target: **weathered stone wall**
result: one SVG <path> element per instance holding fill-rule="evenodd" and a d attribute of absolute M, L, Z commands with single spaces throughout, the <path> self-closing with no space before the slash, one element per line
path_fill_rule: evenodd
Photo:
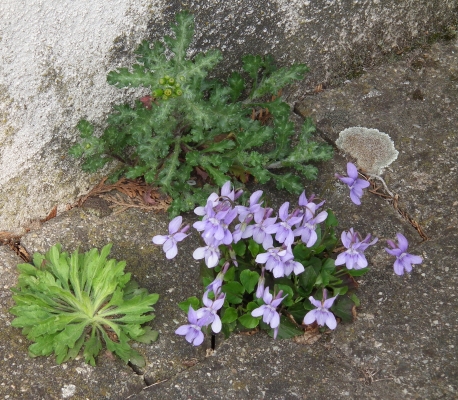
<path fill-rule="evenodd" d="M 195 14 L 197 27 L 193 50 L 198 51 L 216 47 L 222 50 L 225 59 L 217 71 L 222 77 L 232 69 L 240 68 L 240 56 L 247 53 L 271 53 L 282 63 L 303 62 L 309 65 L 312 71 L 305 80 L 290 93 L 289 100 L 294 101 L 319 83 L 335 85 L 358 74 L 387 55 L 399 53 L 435 34 L 455 27 L 458 11 L 458 0 L 363 0 L 345 1 L 331 0 L 205 1 L 123 0 L 93 0 L 89 2 L 53 0 L 8 0 L 0 2 L 0 230 L 17 230 L 33 219 L 42 218 L 56 205 L 62 210 L 99 180 L 103 173 L 88 176 L 80 171 L 79 162 L 68 156 L 68 149 L 77 139 L 76 124 L 81 117 L 101 123 L 113 104 L 132 98 L 143 91 L 119 90 L 106 84 L 106 73 L 119 66 L 129 66 L 135 46 L 144 38 L 157 39 L 163 36 L 177 11 L 185 7 Z"/>

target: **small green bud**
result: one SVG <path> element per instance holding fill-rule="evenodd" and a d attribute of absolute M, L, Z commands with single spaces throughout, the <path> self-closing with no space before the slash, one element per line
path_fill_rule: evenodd
<path fill-rule="evenodd" d="M 170 89 L 165 89 L 164 94 L 166 96 L 171 96 L 172 94 L 172 90 Z"/>
<path fill-rule="evenodd" d="M 160 86 L 161 85 L 165 85 L 166 83 L 166 79 L 164 78 L 160 78 L 159 81 Z"/>
<path fill-rule="evenodd" d="M 186 79 L 184 76 L 180 76 L 179 79 L 179 80 L 183 82 L 187 80 Z"/>
<path fill-rule="evenodd" d="M 181 89 L 177 89 L 175 92 L 175 93 L 177 96 L 181 96 L 183 93 L 183 91 Z"/>
<path fill-rule="evenodd" d="M 176 88 L 180 88 L 181 87 L 180 83 L 176 82 L 178 83 L 175 83 L 174 87 Z"/>
<path fill-rule="evenodd" d="M 85 146 L 86 149 L 90 149 L 92 147 L 91 144 L 87 143 Z"/>
<path fill-rule="evenodd" d="M 171 86 L 172 85 L 175 83 L 175 79 L 172 77 L 171 76 L 168 80 L 168 82 Z"/>
<path fill-rule="evenodd" d="M 168 81 L 170 78 L 170 76 L 168 75 L 164 75 L 164 79 Z"/>
<path fill-rule="evenodd" d="M 162 89 L 157 89 L 153 91 L 152 94 L 154 97 L 158 98 L 162 96 L 164 92 Z"/>
<path fill-rule="evenodd" d="M 168 96 L 164 94 L 162 97 L 162 100 L 168 100 L 169 96 Z"/>

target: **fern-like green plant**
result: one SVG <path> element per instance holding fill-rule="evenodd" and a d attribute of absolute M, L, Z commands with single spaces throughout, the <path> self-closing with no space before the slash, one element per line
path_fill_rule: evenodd
<path fill-rule="evenodd" d="M 114 112 L 107 118 L 107 126 L 101 135 L 96 133 L 93 125 L 84 119 L 77 124 L 83 141 L 71 148 L 71 155 L 84 158 L 83 169 L 93 172 L 113 160 L 121 161 L 122 165 L 116 176 L 123 174 L 129 178 L 144 177 L 146 182 L 158 186 L 173 199 L 171 210 L 173 216 L 202 203 L 211 192 L 228 180 L 238 179 L 244 183 L 251 178 L 261 183 L 274 179 L 278 187 L 298 194 L 304 189 L 300 178 L 316 179 L 317 169 L 308 162 L 328 160 L 333 154 L 330 146 L 314 142 L 311 137 L 314 127 L 310 119 L 306 120 L 297 142 L 292 145 L 291 137 L 297 132 L 290 118 L 290 107 L 278 97 L 279 91 L 285 86 L 303 78 L 308 69 L 304 63 L 278 68 L 271 56 L 246 55 L 243 59 L 243 74 L 233 71 L 225 84 L 213 79 L 207 79 L 207 74 L 222 58 L 218 49 L 200 53 L 191 58 L 186 54 L 193 37 L 194 29 L 194 17 L 185 11 L 176 15 L 176 23 L 171 27 L 175 37 L 167 36 L 162 42 L 149 43 L 143 40 L 136 51 L 138 63 L 130 68 L 121 68 L 108 74 L 107 82 L 118 87 L 146 87 L 151 89 L 151 95 L 138 100 L 133 107 L 127 104 L 114 106 Z M 267 109 L 272 120 L 263 124 L 251 114 Z M 281 167 L 293 167 L 299 174 L 277 172 Z M 191 186 L 197 179 L 201 185 Z M 266 101 L 274 97 L 275 101 Z"/>
<path fill-rule="evenodd" d="M 58 243 L 44 255 L 36 252 L 33 257 L 33 264 L 18 264 L 20 274 L 17 287 L 12 288 L 16 305 L 9 310 L 16 317 L 11 326 L 21 328 L 24 335 L 35 344 L 29 345 L 29 353 L 32 357 L 49 355 L 55 352 L 57 364 L 76 358 L 82 348 L 85 362 L 95 366 L 95 359 L 105 342 L 106 347 L 124 361 L 140 366 L 145 364 L 143 357 L 127 343 L 130 339 L 145 343 L 156 340 L 158 333 L 149 327 L 140 327 L 144 323 L 154 319 L 153 306 L 158 300 L 158 294 L 148 294 L 147 289 L 140 289 L 136 283 L 130 280 L 130 273 L 124 273 L 125 261 L 107 260 L 112 244 L 105 246 L 99 254 L 97 248 L 80 255 L 77 250 L 70 255 L 61 251 L 61 247 Z"/>

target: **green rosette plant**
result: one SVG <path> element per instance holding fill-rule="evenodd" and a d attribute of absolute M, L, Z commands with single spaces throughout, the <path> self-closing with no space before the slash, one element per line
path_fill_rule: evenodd
<path fill-rule="evenodd" d="M 83 170 L 94 172 L 113 160 L 121 161 L 113 179 L 123 174 L 128 178 L 143 177 L 147 183 L 157 186 L 173 199 L 170 211 L 174 215 L 191 209 L 228 180 L 245 183 L 251 178 L 262 184 L 273 179 L 278 187 L 298 194 L 303 190 L 302 178 L 316 179 L 317 167 L 308 163 L 332 158 L 332 148 L 311 139 L 315 128 L 311 120 L 307 119 L 297 136 L 294 123 L 290 119 L 290 106 L 281 99 L 279 93 L 283 87 L 303 78 L 309 67 L 303 64 L 295 64 L 289 67 L 277 67 L 272 56 L 247 55 L 243 57 L 243 73 L 233 72 L 225 83 L 206 77 L 222 58 L 220 51 L 212 50 L 189 57 L 187 52 L 194 34 L 194 18 L 187 11 L 176 15 L 176 23 L 171 28 L 175 37 L 167 36 L 151 45 L 144 39 L 136 50 L 137 62 L 131 69 L 121 68 L 108 74 L 107 82 L 118 87 L 145 87 L 151 90 L 150 95 L 143 97 L 133 105 L 127 104 L 114 106 L 114 112 L 108 117 L 102 134 L 88 120 L 81 120 L 78 125 L 82 140 L 69 151 L 74 157 L 84 157 Z M 260 123 L 260 114 L 269 116 L 268 120 Z M 285 172 L 284 167 L 296 169 L 296 173 Z"/>
<path fill-rule="evenodd" d="M 105 343 L 107 349 L 126 362 L 139 366 L 145 365 L 144 358 L 128 344 L 130 339 L 147 344 L 157 339 L 158 332 L 141 325 L 154 319 L 153 306 L 158 300 L 158 294 L 148 294 L 146 289 L 139 288 L 137 283 L 131 280 L 131 273 L 124 273 L 126 262 L 107 259 L 112 245 L 108 244 L 100 251 L 93 249 L 81 255 L 77 250 L 70 255 L 61 251 L 61 244 L 56 244 L 44 255 L 36 252 L 33 257 L 33 264 L 26 263 L 17 265 L 20 272 L 17 287 L 10 289 L 14 292 L 13 299 L 16 305 L 9 310 L 16 318 L 12 322 L 13 327 L 21 328 L 27 339 L 34 342 L 29 348 L 30 357 L 47 356 L 54 353 L 58 364 L 75 358 L 82 349 L 85 362 L 95 366 L 95 359 Z"/>

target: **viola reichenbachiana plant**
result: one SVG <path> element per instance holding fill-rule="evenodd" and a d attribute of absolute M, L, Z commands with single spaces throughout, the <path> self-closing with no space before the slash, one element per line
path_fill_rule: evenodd
<path fill-rule="evenodd" d="M 316 178 L 317 168 L 307 162 L 329 160 L 332 155 L 331 147 L 311 140 L 315 129 L 311 120 L 307 118 L 293 146 L 292 139 L 296 132 L 294 124 L 290 119 L 290 108 L 278 95 L 283 87 L 303 78 L 308 69 L 305 64 L 295 64 L 289 67 L 278 68 L 271 56 L 247 55 L 243 57 L 243 75 L 234 71 L 224 84 L 214 79 L 207 79 L 207 75 L 222 58 L 220 51 L 214 49 L 188 58 L 187 51 L 193 38 L 194 28 L 194 17 L 185 11 L 176 15 L 176 23 L 171 27 L 175 37 L 167 36 L 151 45 L 145 39 L 136 50 L 138 63 L 130 68 L 121 68 L 108 74 L 108 83 L 120 87 L 145 87 L 151 89 L 151 95 L 143 97 L 132 106 L 128 104 L 114 106 L 114 111 L 107 119 L 107 125 L 101 136 L 90 122 L 82 119 L 78 125 L 82 140 L 70 150 L 71 155 L 84 158 L 83 169 L 92 173 L 114 159 L 120 161 L 122 166 L 113 177 L 123 174 L 128 178 L 144 177 L 147 183 L 156 185 L 173 199 L 170 212 L 174 215 L 203 203 L 208 195 L 229 180 L 237 179 L 244 183 L 253 178 L 261 184 L 273 179 L 278 188 L 299 194 L 303 187 L 299 176 L 309 179 Z M 267 109 L 272 119 L 265 125 L 252 116 Z M 295 168 L 298 174 L 277 172 L 280 167 Z M 245 82 L 248 77 L 252 83 Z"/>
<path fill-rule="evenodd" d="M 36 252 L 33 257 L 33 265 L 26 263 L 17 265 L 20 272 L 17 287 L 12 288 L 16 305 L 9 310 L 16 317 L 12 322 L 12 326 L 22 329 L 23 334 L 34 343 L 29 346 L 29 353 L 32 357 L 49 355 L 54 353 L 58 364 L 73 359 L 83 350 L 85 362 L 95 366 L 95 359 L 105 343 L 106 348 L 126 362 L 141 366 L 145 365 L 144 358 L 128 344 L 129 339 L 144 343 L 149 343 L 157 339 L 158 332 L 141 325 L 154 319 L 153 306 L 158 300 L 158 294 L 148 294 L 146 289 L 139 288 L 137 283 L 131 280 L 131 273 L 123 273 L 126 263 L 107 258 L 111 248 L 111 244 L 105 246 L 100 253 L 95 248 L 81 255 L 76 251 L 70 255 L 61 251 L 61 247 L 58 243 L 44 255 Z"/>
<path fill-rule="evenodd" d="M 342 232 L 339 240 L 336 235 L 337 221 L 331 209 L 323 210 L 324 201 L 317 202 L 314 195 L 307 198 L 304 191 L 300 196 L 297 205 L 290 208 L 289 202 L 285 202 L 276 214 L 262 199 L 262 191 L 256 191 L 250 197 L 246 205 L 236 204 L 243 191 L 233 190 L 229 181 L 221 188 L 221 194 L 212 193 L 207 200 L 205 207 L 197 207 L 194 212 L 203 218 L 192 226 L 199 231 L 204 243 L 192 253 L 193 259 L 203 259 L 205 264 L 202 273 L 205 290 L 202 300 L 192 296 L 178 305 L 187 313 L 189 324 L 178 327 L 176 334 L 185 336 L 187 341 L 197 346 L 203 342 L 205 330 L 214 334 L 222 332 L 227 336 L 236 329 L 253 329 L 258 327 L 268 330 L 273 337 L 286 338 L 302 334 L 307 325 L 315 324 L 322 329 L 334 329 L 338 326 L 336 316 L 346 323 L 353 320 L 355 307 L 359 306 L 359 300 L 355 293 L 358 286 L 355 278 L 369 272 L 368 263 L 364 252 L 379 240 L 368 234 L 364 239 L 352 228 Z M 421 257 L 407 253 L 408 241 L 402 234 L 397 233 L 398 245 L 388 239 L 386 252 L 396 257 L 393 269 L 398 276 L 412 270 L 412 264 L 421 264 Z M 190 226 L 182 224 L 182 216 L 177 216 L 169 223 L 169 235 L 156 235 L 153 239 L 153 244 L 162 245 L 168 259 L 174 258 L 178 252 L 177 243 L 185 239 Z M 335 176 L 349 187 L 351 200 L 358 206 L 368 182 L 359 178 L 356 166 L 348 162 L 347 168 L 348 176 Z"/>
<path fill-rule="evenodd" d="M 193 259 L 204 259 L 205 266 L 202 270 L 203 284 L 206 289 L 202 300 L 192 297 L 179 304 L 180 308 L 188 314 L 189 324 L 181 326 L 176 332 L 195 345 L 202 343 L 204 336 L 202 330 L 209 329 L 214 333 L 222 332 L 227 336 L 234 330 L 259 328 L 268 330 L 273 337 L 287 338 L 303 334 L 305 325 L 315 322 L 333 329 L 337 326 L 335 315 L 348 322 L 353 320 L 354 308 L 360 304 L 355 292 L 358 285 L 354 278 L 362 275 L 368 271 L 364 250 L 375 242 L 369 234 L 364 240 L 352 229 L 344 234 L 350 239 L 344 243 L 355 257 L 342 253 L 342 260 L 333 258 L 333 252 L 339 242 L 335 230 L 338 223 L 331 209 L 321 211 L 324 201 L 316 203 L 314 194 L 309 198 L 302 192 L 296 207 L 291 207 L 289 202 L 283 203 L 276 216 L 273 209 L 264 204 L 261 189 L 250 196 L 247 206 L 236 203 L 242 192 L 233 190 L 228 181 L 221 190 L 221 195 L 213 193 L 208 199 L 205 207 L 196 207 L 195 213 L 204 218 L 193 225 L 204 241 L 203 246 L 193 251 Z M 182 217 L 178 216 L 171 221 L 168 235 L 158 235 L 153 238 L 153 243 L 163 246 L 167 258 L 173 258 L 177 253 L 177 242 L 186 238 L 189 225 L 183 226 Z M 333 298 L 327 298 L 328 292 L 333 294 Z"/>

